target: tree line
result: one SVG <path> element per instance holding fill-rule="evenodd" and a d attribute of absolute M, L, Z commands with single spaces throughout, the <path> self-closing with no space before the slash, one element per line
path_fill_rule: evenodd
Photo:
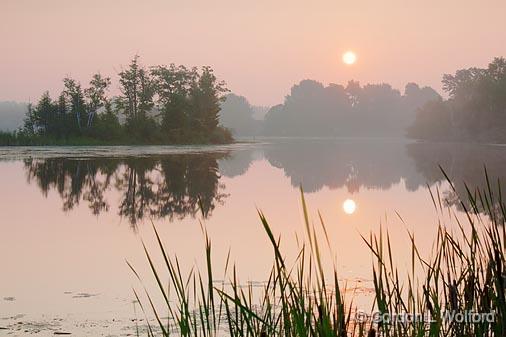
<path fill-rule="evenodd" d="M 319 82 L 312 80 L 303 80 L 291 88 L 283 103 L 270 108 L 262 122 L 253 118 L 254 109 L 245 98 L 230 93 L 222 105 L 222 124 L 231 129 L 236 135 L 253 136 L 261 135 L 266 136 L 315 137 L 404 137 L 408 126 L 415 120 L 415 114 L 417 109 L 429 101 L 439 99 L 439 94 L 430 87 L 421 87 L 414 83 L 410 83 L 406 86 L 403 94 L 388 84 L 370 84 L 362 85 L 356 81 L 349 81 L 347 85 L 330 84 L 326 86 Z"/>
<path fill-rule="evenodd" d="M 407 137 L 417 139 L 443 141 L 465 141 L 506 143 L 506 58 L 499 57 L 494 59 L 486 68 L 473 68 L 457 70 L 455 74 L 445 74 L 442 79 L 443 89 L 449 98 L 444 99 L 431 87 L 421 87 L 414 83 L 407 84 L 403 93 L 386 84 L 361 84 L 352 80 L 346 85 L 330 84 L 326 86 L 314 80 L 304 80 L 293 86 L 283 103 L 270 108 L 263 121 L 259 121 L 253 118 L 254 107 L 250 105 L 246 98 L 232 94 L 228 95 L 222 106 L 223 125 L 234 131 L 236 135 L 247 136 L 361 137 Z"/>
<path fill-rule="evenodd" d="M 213 143 L 224 143 L 233 141 L 230 132 L 219 124 L 220 105 L 227 90 L 224 82 L 217 79 L 211 67 L 205 66 L 200 69 L 171 64 L 167 66 L 161 65 L 147 68 L 140 64 L 139 57 L 135 56 L 127 67 L 118 73 L 120 94 L 116 97 L 110 97 L 108 93 L 111 86 L 111 79 L 98 73 L 93 76 L 87 87 L 83 87 L 77 80 L 68 77 L 63 80 L 64 89 L 54 101 L 46 91 L 35 105 L 29 104 L 22 128 L 10 136 L 13 142 L 24 143 L 66 143 L 85 142 L 131 144 Z"/>
<path fill-rule="evenodd" d="M 260 108 L 251 105 L 246 98 L 228 93 L 224 83 L 217 80 L 210 66 L 199 69 L 173 65 L 144 68 L 136 56 L 127 68 L 119 73 L 120 96 L 108 97 L 111 79 L 95 73 L 86 89 L 74 79 L 64 78 L 64 89 L 57 99 L 53 100 L 46 91 L 36 105 L 29 105 L 23 128 L 14 134 L 0 133 L 0 144 L 66 143 L 90 142 L 156 144 L 185 143 L 221 143 L 233 141 L 231 132 L 238 136 L 403 137 L 431 140 L 506 142 L 506 59 L 497 57 L 485 69 L 477 68 L 462 69 L 453 74 L 443 75 L 443 89 L 449 97 L 444 100 L 435 90 L 412 83 L 407 84 L 403 93 L 387 84 L 362 84 L 351 80 L 346 85 L 330 84 L 326 86 L 314 80 L 304 80 L 293 86 L 283 103 L 269 108 L 263 120 L 254 119 L 254 112 Z"/>
<path fill-rule="evenodd" d="M 506 142 L 506 59 L 502 57 L 497 57 L 485 68 L 471 68 L 458 70 L 455 74 L 445 74 L 442 79 L 443 89 L 448 95 L 448 100 L 440 99 L 430 102 L 422 107 L 417 113 L 413 124 L 408 130 L 408 134 L 413 138 L 432 140 L 455 141 Z"/>

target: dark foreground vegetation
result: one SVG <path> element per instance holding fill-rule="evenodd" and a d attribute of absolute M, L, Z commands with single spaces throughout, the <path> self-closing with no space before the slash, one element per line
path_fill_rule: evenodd
<path fill-rule="evenodd" d="M 322 263 L 331 245 L 321 216 L 318 225 L 312 225 L 302 193 L 302 203 L 306 232 L 306 238 L 295 261 L 288 261 L 281 249 L 281 239 L 274 234 L 265 216 L 260 212 L 260 219 L 273 248 L 273 266 L 267 282 L 259 289 L 251 285 L 245 286 L 236 278 L 235 267 L 229 268 L 228 260 L 225 269 L 226 281 L 217 281 L 213 268 L 211 240 L 206 236 L 206 251 L 207 269 L 203 272 L 194 269 L 183 276 L 177 258 L 170 258 L 155 229 L 165 266 L 161 267 L 154 264 L 150 252 L 145 252 L 166 307 L 162 310 L 155 307 L 150 294 L 146 292 L 147 300 L 141 301 L 138 292 L 134 293 L 145 315 L 152 311 L 157 323 L 153 326 L 148 325 L 148 335 L 215 336 L 219 335 L 240 336 L 371 336 L 506 336 L 506 312 L 505 229 L 506 209 L 502 199 L 500 184 L 493 184 L 485 172 L 485 189 L 469 191 L 460 201 L 467 216 L 467 224 L 452 216 L 455 232 L 440 223 L 431 257 L 422 257 L 417 248 L 413 234 L 407 233 L 409 245 L 406 252 L 392 252 L 388 231 L 362 238 L 373 256 L 372 277 L 374 290 L 372 311 L 384 317 L 389 313 L 391 321 L 363 319 L 363 315 L 357 316 L 352 299 L 345 299 L 346 291 L 338 281 L 337 270 L 325 270 Z M 441 201 L 443 197 L 433 190 L 431 195 L 438 217 L 452 213 Z M 411 255 L 411 265 L 406 272 L 398 270 L 395 263 L 395 253 Z M 394 314 L 416 313 L 425 319 L 394 321 Z M 476 320 L 454 318 L 470 314 L 490 314 Z M 499 208 L 490 208 L 499 203 Z M 168 279 L 169 285 L 162 281 Z"/>
<path fill-rule="evenodd" d="M 194 68 L 173 65 L 144 68 L 136 55 L 127 68 L 118 73 L 121 95 L 112 98 L 107 95 L 112 81 L 98 73 L 93 75 L 88 87 L 83 88 L 80 83 L 71 78 L 64 78 L 64 89 L 55 101 L 46 91 L 36 105 L 28 105 L 27 112 L 22 128 L 12 133 L 6 132 L 0 133 L 0 145 L 44 145 L 155 144 L 198 143 L 225 143 L 233 141 L 230 132 L 219 125 L 220 104 L 227 90 L 223 82 L 218 81 L 210 67 Z"/>
<path fill-rule="evenodd" d="M 409 137 L 432 140 L 448 140 L 494 142 L 506 143 L 506 59 L 501 57 L 493 60 L 485 69 L 473 68 L 458 70 L 454 75 L 446 74 L 443 78 L 443 88 L 450 98 L 446 100 L 438 99 L 427 104 L 417 112 L 415 121 L 408 131 Z"/>

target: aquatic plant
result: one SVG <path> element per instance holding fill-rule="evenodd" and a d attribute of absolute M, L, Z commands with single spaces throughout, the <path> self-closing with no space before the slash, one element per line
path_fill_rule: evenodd
<path fill-rule="evenodd" d="M 212 244 L 204 229 L 206 268 L 204 272 L 194 268 L 186 275 L 182 273 L 177 256 L 171 258 L 163 245 L 158 232 L 154 229 L 164 263 L 163 267 L 155 266 L 150 252 L 144 247 L 147 259 L 165 305 L 168 317 L 162 317 L 160 309 L 155 306 L 150 293 L 144 291 L 150 311 L 143 305 L 138 292 L 133 290 L 146 317 L 153 314 L 155 323 L 148 326 L 148 335 L 213 336 L 283 336 L 287 337 L 326 336 L 506 336 L 505 214 L 500 182 L 492 184 L 485 169 L 485 188 L 473 190 L 466 186 L 467 196 L 460 196 L 460 206 L 464 211 L 467 223 L 460 221 L 451 205 L 446 205 L 438 187 L 434 191 L 429 188 L 435 211 L 438 215 L 449 214 L 457 229 L 455 233 L 449 227 L 440 222 L 431 257 L 421 257 L 412 232 L 407 234 L 410 241 L 411 266 L 406 273 L 397 268 L 388 230 L 362 237 L 373 256 L 372 281 L 374 289 L 371 312 L 359 316 L 352 299 L 345 299 L 346 288 L 340 284 L 336 267 L 327 271 L 322 264 L 322 252 L 332 249 L 321 214 L 316 225 L 310 221 L 302 187 L 301 196 L 306 238 L 299 243 L 300 250 L 294 262 L 290 264 L 280 248 L 281 238 L 276 236 L 263 212 L 258 212 L 261 224 L 273 249 L 273 265 L 268 279 L 259 290 L 251 284 L 244 285 L 238 280 L 235 266 L 231 266 L 227 257 L 224 274 L 229 276 L 228 282 L 216 281 L 212 260 Z M 452 191 L 456 193 L 455 186 L 442 169 Z M 167 285 L 162 281 L 167 273 L 169 281 Z M 135 275 L 142 280 L 134 268 L 129 264 Z"/>

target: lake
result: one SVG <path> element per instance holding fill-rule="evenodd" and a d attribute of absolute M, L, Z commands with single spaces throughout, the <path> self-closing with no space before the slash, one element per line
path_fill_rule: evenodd
<path fill-rule="evenodd" d="M 436 212 L 429 188 L 440 196 L 458 216 L 462 216 L 462 209 L 439 167 L 443 168 L 452 179 L 457 193 L 465 193 L 464 181 L 472 187 L 484 185 L 484 164 L 492 178 L 504 180 L 506 173 L 506 148 L 502 146 L 440 143 L 419 143 L 394 140 L 360 139 L 266 139 L 253 143 L 242 143 L 224 146 L 74 147 L 0 148 L 0 327 L 8 327 L 14 336 L 32 333 L 52 335 L 54 331 L 66 331 L 81 335 L 126 335 L 135 332 L 135 321 L 143 317 L 135 303 L 132 288 L 143 289 L 125 261 L 133 264 L 148 289 L 159 298 L 142 246 L 142 240 L 155 257 L 155 263 L 162 264 L 152 226 L 157 229 L 168 252 L 177 256 L 184 272 L 194 267 L 205 269 L 204 229 L 211 239 L 214 267 L 218 274 L 223 270 L 229 253 L 241 281 L 261 284 L 268 276 L 272 261 L 273 250 L 259 220 L 258 211 L 264 212 L 286 255 L 294 257 L 298 251 L 297 240 L 304 236 L 303 215 L 299 188 L 303 188 L 312 221 L 318 225 L 318 211 L 324 220 L 341 279 L 366 298 L 371 286 L 371 256 L 361 236 L 388 229 L 400 268 L 409 265 L 410 255 L 409 233 L 413 232 L 422 254 L 429 254 L 441 215 Z"/>

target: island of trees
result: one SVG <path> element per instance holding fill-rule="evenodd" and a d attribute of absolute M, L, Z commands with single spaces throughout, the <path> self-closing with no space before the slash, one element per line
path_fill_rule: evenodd
<path fill-rule="evenodd" d="M 0 144 L 8 145 L 83 144 L 169 144 L 192 143 L 228 143 L 234 140 L 227 129 L 219 125 L 219 115 L 222 101 L 227 90 L 224 82 L 218 81 L 211 67 L 205 66 L 200 69 L 173 65 L 144 68 L 136 55 L 127 68 L 118 73 L 120 93 L 118 97 L 109 97 L 108 92 L 111 85 L 111 79 L 98 73 L 92 76 L 88 86 L 84 88 L 76 79 L 68 78 L 63 79 L 64 89 L 56 100 L 51 98 L 48 92 L 44 93 L 36 105 L 29 104 L 23 126 L 15 132 L 0 134 Z"/>

